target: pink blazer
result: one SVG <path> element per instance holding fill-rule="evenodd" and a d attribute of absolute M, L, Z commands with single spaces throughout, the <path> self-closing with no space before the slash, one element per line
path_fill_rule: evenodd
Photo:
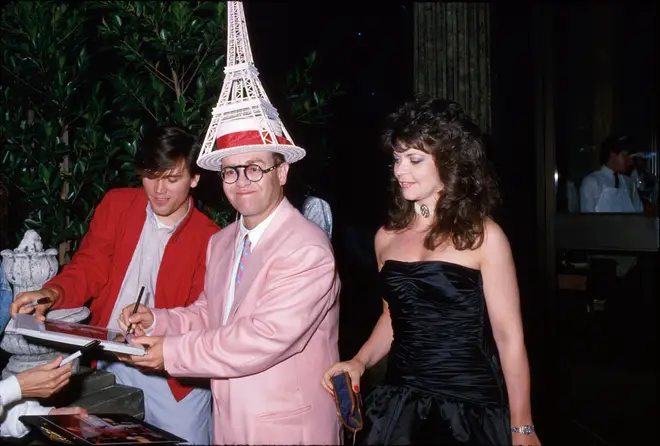
<path fill-rule="evenodd" d="M 319 384 L 325 370 L 338 360 L 339 281 L 331 245 L 325 233 L 301 214 L 285 199 L 248 259 L 227 323 L 223 324 L 237 233 L 237 222 L 215 234 L 209 243 L 204 291 L 196 302 L 189 307 L 170 310 L 154 310 L 156 318 L 153 335 L 165 335 L 164 358 L 166 371 L 174 377 L 210 377 L 214 401 L 214 444 L 339 444 L 340 430 L 333 399 Z"/>

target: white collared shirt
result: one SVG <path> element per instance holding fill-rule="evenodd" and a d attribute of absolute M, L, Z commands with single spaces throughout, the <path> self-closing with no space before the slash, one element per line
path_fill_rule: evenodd
<path fill-rule="evenodd" d="M 150 308 L 154 308 L 155 300 L 156 285 L 160 266 L 165 249 L 172 235 L 191 210 L 193 205 L 189 198 L 187 212 L 175 225 L 167 225 L 160 220 L 153 211 L 149 202 L 146 208 L 146 219 L 132 258 L 127 270 L 110 318 L 107 328 L 118 329 L 118 320 L 122 311 L 126 306 L 134 304 L 139 294 L 140 288 L 144 285 L 145 291 L 142 297 L 141 303 Z"/>
<path fill-rule="evenodd" d="M 235 241 L 235 252 L 233 265 L 229 283 L 229 287 L 227 297 L 227 303 L 225 311 L 225 315 L 223 323 L 226 323 L 233 305 L 235 296 L 235 278 L 237 274 L 243 248 L 243 239 L 247 233 L 251 244 L 251 250 L 253 251 L 274 217 L 281 205 L 281 201 L 270 215 L 253 229 L 249 230 L 244 226 L 244 220 L 242 214 L 238 223 L 239 229 L 237 238 Z"/>
<path fill-rule="evenodd" d="M 600 169 L 590 174 L 583 179 L 580 188 L 580 209 L 582 213 L 591 212 L 621 212 L 626 213 L 643 212 L 643 205 L 635 186 L 631 178 L 624 174 L 618 174 L 619 180 L 619 188 L 615 188 L 615 174 L 611 169 L 604 165 Z"/>

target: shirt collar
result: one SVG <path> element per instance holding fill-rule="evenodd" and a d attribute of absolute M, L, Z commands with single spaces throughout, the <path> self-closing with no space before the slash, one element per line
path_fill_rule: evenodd
<path fill-rule="evenodd" d="M 275 215 L 281 206 L 281 201 L 278 205 L 265 220 L 258 224 L 254 229 L 248 230 L 244 225 L 244 220 L 242 214 L 239 221 L 239 226 L 240 236 L 239 240 L 242 240 L 247 233 L 248 233 L 252 249 L 255 247 L 259 240 L 265 232 L 268 226 L 269 226 Z"/>
<path fill-rule="evenodd" d="M 168 225 L 162 222 L 154 212 L 151 206 L 150 202 L 147 202 L 146 213 L 147 211 L 147 218 L 150 218 L 156 225 L 156 229 L 164 229 L 169 233 L 173 233 L 190 212 L 192 207 L 192 201 L 190 197 L 188 200 L 188 208 L 186 213 L 173 225 Z"/>
<path fill-rule="evenodd" d="M 610 175 L 614 175 L 615 172 L 607 166 L 603 164 L 601 168 L 601 170 L 602 172 Z"/>

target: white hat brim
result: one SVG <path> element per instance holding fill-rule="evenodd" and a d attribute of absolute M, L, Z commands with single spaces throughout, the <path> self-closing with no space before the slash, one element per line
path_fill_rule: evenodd
<path fill-rule="evenodd" d="M 200 157 L 197 161 L 197 165 L 204 169 L 214 171 L 222 171 L 221 161 L 225 157 L 243 153 L 265 151 L 278 153 L 284 156 L 286 162 L 290 164 L 300 160 L 305 157 L 306 151 L 299 147 L 291 145 L 270 144 L 266 145 L 263 144 L 259 145 L 248 145 L 216 150 L 210 153 Z"/>

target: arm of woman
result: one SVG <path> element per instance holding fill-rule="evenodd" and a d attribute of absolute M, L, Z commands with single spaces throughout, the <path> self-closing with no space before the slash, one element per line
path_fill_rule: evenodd
<path fill-rule="evenodd" d="M 489 221 L 486 225 L 484 242 L 481 248 L 481 269 L 486 303 L 495 341 L 497 346 L 508 393 L 512 428 L 529 425 L 533 425 L 530 396 L 530 376 L 528 360 L 524 339 L 519 296 L 515 266 L 507 237 L 496 223 Z M 533 441 L 529 444 L 537 444 Z"/>
<path fill-rule="evenodd" d="M 355 388 L 354 391 L 359 391 L 359 382 L 365 370 L 379 362 L 389 352 L 393 338 L 393 334 L 388 304 L 383 299 L 383 311 L 376 324 L 369 338 L 363 345 L 357 354 L 351 360 L 337 363 L 327 370 L 322 380 L 322 384 L 330 393 L 332 388 L 331 378 L 344 370 L 348 373 Z M 387 244 L 388 235 L 382 227 L 377 233 L 375 239 L 375 248 L 379 271 L 382 267 L 381 254 L 385 245 Z"/>
<path fill-rule="evenodd" d="M 393 333 L 389 309 L 387 302 L 383 299 L 383 311 L 376 324 L 369 338 L 355 356 L 354 359 L 364 365 L 365 369 L 374 365 L 380 361 L 389 352 L 393 338 Z M 381 227 L 375 237 L 374 244 L 379 272 L 382 268 L 383 264 L 383 253 L 384 249 L 389 243 L 391 236 Z"/>
<path fill-rule="evenodd" d="M 363 364 L 365 369 L 377 364 L 384 356 L 388 354 L 390 349 L 393 338 L 393 333 L 388 304 L 383 299 L 383 311 L 377 322 L 369 338 L 355 356 L 354 359 Z"/>

